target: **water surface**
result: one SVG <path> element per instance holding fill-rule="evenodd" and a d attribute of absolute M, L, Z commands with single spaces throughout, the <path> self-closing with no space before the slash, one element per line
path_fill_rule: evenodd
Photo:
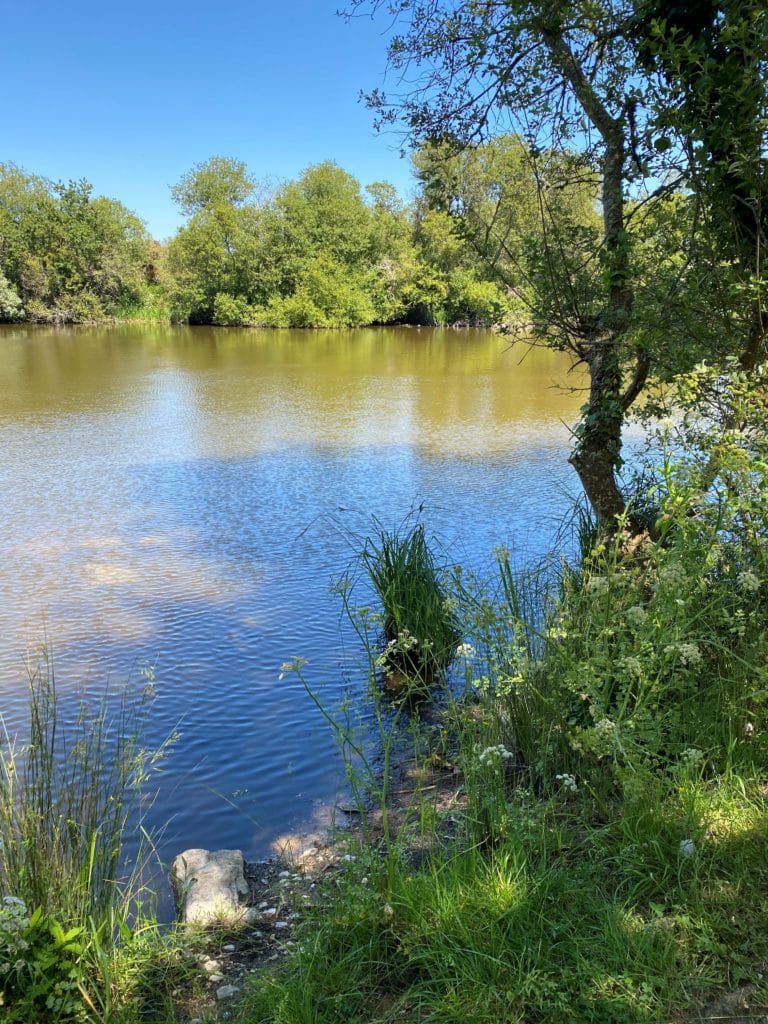
<path fill-rule="evenodd" d="M 107 678 L 141 688 L 150 665 L 158 688 L 146 740 L 156 744 L 178 725 L 182 734 L 166 763 L 151 821 L 169 821 L 160 850 L 167 857 L 189 846 L 241 848 L 252 859 L 268 854 L 278 836 L 310 825 L 344 782 L 333 739 L 294 678 L 278 679 L 280 663 L 299 655 L 309 660 L 309 678 L 329 704 L 362 694 L 358 649 L 328 585 L 348 564 L 373 515 L 391 526 L 421 503 L 427 529 L 441 538 L 451 560 L 482 568 L 500 543 L 521 559 L 546 552 L 576 481 L 566 462 L 569 429 L 584 398 L 564 356 L 518 345 L 490 332 L 410 329 L 310 332 L 133 326 L 110 329 L 0 328 L 0 489 L 4 502 L 0 549 L 0 694 L 3 716 L 12 728 L 23 719 L 25 653 L 46 635 L 54 653 L 59 691 L 74 704 L 77 693 L 99 691 Z"/>

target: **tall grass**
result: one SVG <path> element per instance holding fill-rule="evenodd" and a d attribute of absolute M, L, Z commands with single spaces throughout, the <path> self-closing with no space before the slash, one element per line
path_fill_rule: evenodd
<path fill-rule="evenodd" d="M 135 895 L 136 877 L 120 884 L 121 858 L 126 831 L 151 770 L 163 756 L 163 749 L 151 752 L 141 746 L 138 736 L 139 720 L 124 696 L 113 703 L 106 696 L 94 709 L 82 704 L 72 727 L 67 729 L 61 717 L 52 662 L 45 651 L 39 663 L 28 670 L 29 737 L 22 747 L 5 732 L 0 758 L 0 836 L 4 853 L 0 867 L 0 885 L 3 894 L 22 895 L 32 905 L 71 923 L 101 918 L 118 904 L 123 905 L 128 894 Z M 130 822 L 140 837 L 141 817 Z"/>
<path fill-rule="evenodd" d="M 46 651 L 28 671 L 29 724 L 23 744 L 4 731 L 0 753 L 0 894 L 4 898 L 0 921 L 0 987 L 9 1020 L 68 1020 L 89 1007 L 100 1007 L 97 1019 L 108 1019 L 117 944 L 130 941 L 143 925 L 154 924 L 144 888 L 144 869 L 153 844 L 142 826 L 141 800 L 150 774 L 165 753 L 165 744 L 151 752 L 140 743 L 141 712 L 149 696 L 146 692 L 136 703 L 107 693 L 94 707 L 82 702 L 73 721 L 67 721 L 58 699 L 53 665 Z M 139 846 L 129 870 L 123 863 L 124 843 L 130 827 Z"/>
<path fill-rule="evenodd" d="M 381 602 L 383 613 L 383 630 L 385 646 L 378 662 L 391 684 L 404 686 L 434 683 L 453 659 L 461 633 L 454 607 L 447 597 L 441 578 L 441 573 L 426 537 L 423 525 L 419 523 L 404 529 L 388 531 L 378 523 L 376 536 L 367 538 L 361 555 L 362 563 Z"/>

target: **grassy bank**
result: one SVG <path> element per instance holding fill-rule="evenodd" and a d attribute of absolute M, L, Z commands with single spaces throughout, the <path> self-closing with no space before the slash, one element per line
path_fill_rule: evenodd
<path fill-rule="evenodd" d="M 516 577 L 502 551 L 495 580 L 479 583 L 458 572 L 444 578 L 449 615 L 464 624 L 465 642 L 458 648 L 466 680 L 447 702 L 439 729 L 410 718 L 419 755 L 410 809 L 365 834 L 346 870 L 305 925 L 298 950 L 279 973 L 261 976 L 240 1011 L 242 1024 L 386 1024 L 397 1021 L 650 1023 L 734 1017 L 747 1005 L 768 1007 L 768 738 L 765 730 L 768 497 L 764 464 L 721 437 L 720 444 L 675 464 L 662 458 L 657 471 L 656 538 L 588 535 L 579 566 Z M 386 607 L 369 636 L 373 671 L 393 643 L 386 629 L 377 647 L 377 629 L 393 619 Z M 431 798 L 437 765 L 458 797 L 446 811 Z M 386 796 L 386 783 L 372 777 L 370 793 Z"/>

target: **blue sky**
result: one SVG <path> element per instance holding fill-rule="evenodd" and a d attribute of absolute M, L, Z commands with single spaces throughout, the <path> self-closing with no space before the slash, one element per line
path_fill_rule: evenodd
<path fill-rule="evenodd" d="M 335 13 L 342 0 L 206 0 L 123 0 L 122 4 L 103 0 L 0 0 L 0 96 L 0 158 L 53 179 L 87 178 L 98 193 L 114 196 L 141 216 L 157 239 L 171 235 L 180 221 L 168 189 L 190 167 L 214 154 L 242 158 L 256 177 L 293 178 L 308 164 L 332 158 L 365 183 L 386 178 L 408 196 L 412 183 L 407 160 L 399 159 L 399 137 L 375 135 L 371 113 L 358 101 L 359 91 L 382 84 L 389 24 L 386 16 L 358 18 L 348 24 Z"/>

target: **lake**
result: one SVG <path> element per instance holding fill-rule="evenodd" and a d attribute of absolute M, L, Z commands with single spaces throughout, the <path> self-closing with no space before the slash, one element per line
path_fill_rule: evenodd
<path fill-rule="evenodd" d="M 374 517 L 393 527 L 420 504 L 427 533 L 440 538 L 447 560 L 484 570 L 501 543 L 521 562 L 546 552 L 578 482 L 567 464 L 568 431 L 583 400 L 583 378 L 568 376 L 568 358 L 481 330 L 378 329 L 347 331 L 269 331 L 133 325 L 111 328 L 0 327 L 0 487 L 4 503 L 0 550 L 0 691 L 3 717 L 12 732 L 25 720 L 25 657 L 47 637 L 63 704 L 126 682 L 140 691 L 151 673 L 158 689 L 145 739 L 155 745 L 178 726 L 181 735 L 164 765 L 149 823 L 168 822 L 159 850 L 167 858 L 190 846 L 242 848 L 249 860 L 267 856 L 284 835 L 323 819 L 345 781 L 333 738 L 294 677 L 278 680 L 281 663 L 300 655 L 308 660 L 308 679 L 330 707 L 348 694 L 362 702 L 365 686 L 361 652 L 329 584 L 351 563 Z"/>

